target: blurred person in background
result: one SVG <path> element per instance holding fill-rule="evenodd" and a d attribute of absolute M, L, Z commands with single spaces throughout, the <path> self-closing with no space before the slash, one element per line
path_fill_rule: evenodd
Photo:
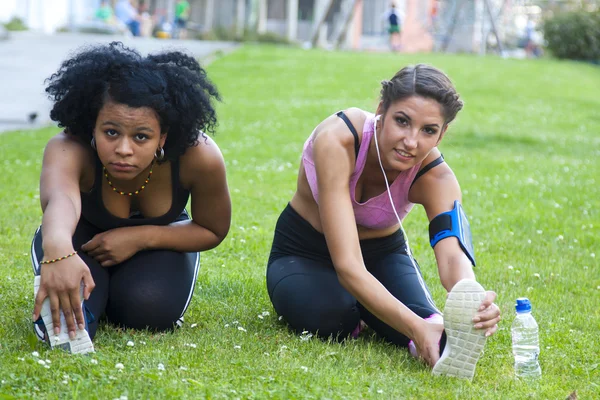
<path fill-rule="evenodd" d="M 107 24 L 112 24 L 114 21 L 114 14 L 112 8 L 108 2 L 109 1 L 101 1 L 99 8 L 96 10 L 95 14 L 95 18 L 98 20 L 103 22 Z"/>
<path fill-rule="evenodd" d="M 390 4 L 390 9 L 383 14 L 383 18 L 387 25 L 387 31 L 389 35 L 389 44 L 392 51 L 400 51 L 400 38 L 402 27 L 403 20 L 401 14 L 396 7 L 395 3 L 392 1 Z"/>
<path fill-rule="evenodd" d="M 175 23 L 174 38 L 185 39 L 187 38 L 187 24 L 189 19 L 190 11 L 190 5 L 188 1 L 184 0 L 180 0 L 176 2 L 175 11 Z"/>
<path fill-rule="evenodd" d="M 542 41 L 541 33 L 537 29 L 536 23 L 534 22 L 532 18 L 529 18 L 525 27 L 524 40 L 524 47 L 527 57 L 532 58 L 536 58 L 542 56 L 542 49 L 541 45 Z"/>
<path fill-rule="evenodd" d="M 153 32 L 154 24 L 153 18 L 149 12 L 149 8 L 147 4 L 144 0 L 140 0 L 138 7 L 138 12 L 140 20 L 140 36 L 145 37 L 151 37 Z"/>
<path fill-rule="evenodd" d="M 118 0 L 115 6 L 115 15 L 117 19 L 127 27 L 133 36 L 140 36 L 140 17 L 138 12 L 135 7 L 131 4 L 130 0 Z"/>

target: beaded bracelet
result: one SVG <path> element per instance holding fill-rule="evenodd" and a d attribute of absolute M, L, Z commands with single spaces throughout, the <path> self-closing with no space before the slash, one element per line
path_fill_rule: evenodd
<path fill-rule="evenodd" d="M 50 260 L 48 260 L 40 262 L 40 264 L 48 264 L 55 263 L 75 255 L 78 252 L 74 252 L 72 253 L 62 257 Z"/>

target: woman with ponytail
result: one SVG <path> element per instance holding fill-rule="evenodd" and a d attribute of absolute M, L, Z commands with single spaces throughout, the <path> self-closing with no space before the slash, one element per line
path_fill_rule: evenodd
<path fill-rule="evenodd" d="M 341 339 L 357 335 L 366 324 L 382 338 L 411 352 L 432 367 L 435 374 L 472 378 L 486 338 L 497 330 L 500 313 L 494 302 L 496 293 L 484 290 L 476 281 L 473 269 L 475 262 L 466 217 L 460 204 L 461 194 L 457 179 L 437 148 L 463 104 L 450 80 L 442 71 L 426 64 L 404 67 L 391 80 L 382 82 L 381 97 L 375 115 L 354 107 L 331 115 L 316 127 L 304 145 L 296 192 L 277 222 L 266 276 L 268 292 L 275 309 L 296 332 L 308 331 L 321 337 Z M 444 315 L 436 307 L 412 254 L 401 222 L 415 203 L 423 205 L 430 222 L 429 231 L 442 285 L 449 293 Z"/>
<path fill-rule="evenodd" d="M 117 42 L 84 49 L 63 63 L 57 72 L 48 79 L 46 91 L 53 102 L 51 117 L 64 130 L 49 140 L 44 152 L 40 182 L 40 197 L 43 214 L 42 223 L 31 242 L 36 295 L 33 318 L 38 336 L 54 347 L 61 347 L 76 353 L 93 351 L 92 343 L 100 316 L 118 326 L 137 329 L 168 330 L 180 324 L 191 299 L 199 267 L 199 252 L 217 247 L 229 232 L 231 208 L 223 157 L 217 145 L 206 133 L 214 131 L 218 120 L 212 103 L 220 98 L 217 90 L 195 59 L 180 52 L 143 56 Z M 190 216 L 185 208 L 191 197 Z"/>

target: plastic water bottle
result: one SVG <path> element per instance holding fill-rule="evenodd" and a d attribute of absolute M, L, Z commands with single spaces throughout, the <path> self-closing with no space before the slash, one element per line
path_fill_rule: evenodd
<path fill-rule="evenodd" d="M 538 325 L 531 313 L 531 302 L 526 298 L 518 298 L 516 301 L 516 317 L 513 322 L 511 330 L 512 341 L 514 360 L 515 376 L 522 378 L 540 378 L 542 371 L 538 359 L 540 350 L 539 346 Z"/>

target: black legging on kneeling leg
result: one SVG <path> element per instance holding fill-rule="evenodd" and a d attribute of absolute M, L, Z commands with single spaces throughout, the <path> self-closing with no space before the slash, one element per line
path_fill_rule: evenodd
<path fill-rule="evenodd" d="M 305 330 L 325 338 L 332 337 L 342 339 L 350 335 L 362 319 L 379 335 L 388 341 L 401 346 L 408 346 L 409 339 L 377 318 L 366 309 L 340 284 L 327 247 L 324 235 L 317 231 L 288 204 L 280 216 L 277 223 L 266 275 L 268 292 L 276 312 L 284 318 L 295 331 L 300 332 Z M 412 263 L 407 253 L 404 238 L 400 230 L 389 236 L 375 239 L 363 240 L 359 243 L 367 270 L 386 287 L 391 294 L 422 318 L 427 318 L 435 314 L 441 314 L 434 304 L 416 263 Z"/>
<path fill-rule="evenodd" d="M 89 324 L 87 329 L 91 338 L 95 336 L 99 318 L 104 314 L 108 321 L 120 326 L 137 329 L 168 330 L 181 323 L 182 318 L 191 300 L 199 267 L 200 253 L 184 253 L 166 250 L 139 251 L 133 257 L 115 266 L 103 267 L 86 253 L 79 251 L 78 255 L 88 266 L 96 286 L 89 299 L 84 302 L 85 307 L 94 315 L 95 321 Z M 79 223 L 73 238 L 73 247 L 78 249 L 100 232 L 97 228 L 82 219 Z M 32 262 L 35 275 L 40 275 L 40 262 L 43 258 L 41 227 L 35 234 L 32 244 Z"/>

